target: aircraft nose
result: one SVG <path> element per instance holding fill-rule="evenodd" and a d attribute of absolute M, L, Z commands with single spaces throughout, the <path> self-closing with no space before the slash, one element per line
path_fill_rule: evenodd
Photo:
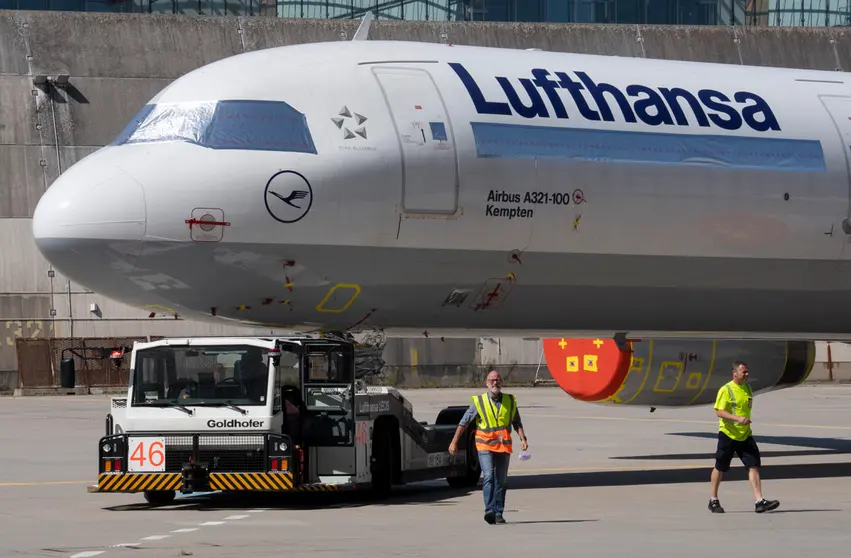
<path fill-rule="evenodd" d="M 71 167 L 50 186 L 37 205 L 32 224 L 35 242 L 42 255 L 65 275 L 82 284 L 92 284 L 88 277 L 80 276 L 96 266 L 102 271 L 105 262 L 112 271 L 131 272 L 141 253 L 146 227 L 146 212 L 145 195 L 142 185 L 124 170 L 115 166 L 97 164 L 96 160 L 89 161 L 83 160 Z"/>

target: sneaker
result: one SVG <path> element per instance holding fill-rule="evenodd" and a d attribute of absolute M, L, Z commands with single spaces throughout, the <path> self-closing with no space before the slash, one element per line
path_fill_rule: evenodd
<path fill-rule="evenodd" d="M 720 504 L 719 500 L 710 500 L 708 507 L 709 510 L 713 513 L 725 513 L 724 509 Z"/>
<path fill-rule="evenodd" d="M 766 500 L 764 498 L 755 504 L 755 513 L 761 513 L 773 510 L 779 507 L 779 501 L 775 500 Z"/>
<path fill-rule="evenodd" d="M 495 519 L 494 514 L 493 512 L 486 512 L 484 515 L 484 520 L 489 524 L 493 524 L 495 523 Z"/>
<path fill-rule="evenodd" d="M 506 522 L 502 515 L 497 515 L 495 518 L 495 523 L 498 524 L 505 524 Z"/>

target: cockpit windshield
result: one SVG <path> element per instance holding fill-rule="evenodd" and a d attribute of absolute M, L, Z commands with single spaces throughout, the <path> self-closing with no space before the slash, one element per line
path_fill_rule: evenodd
<path fill-rule="evenodd" d="M 110 145 L 170 142 L 185 142 L 216 150 L 228 149 L 278 151 L 317 154 L 316 148 L 304 115 L 283 101 L 239 100 L 210 101 L 154 104 L 144 106 Z"/>
<path fill-rule="evenodd" d="M 249 345 L 222 345 L 194 346 L 166 346 L 144 349 L 137 352 L 132 380 L 133 390 L 132 406 L 225 406 L 241 412 L 241 407 L 266 405 L 268 396 L 269 362 L 268 349 Z"/>

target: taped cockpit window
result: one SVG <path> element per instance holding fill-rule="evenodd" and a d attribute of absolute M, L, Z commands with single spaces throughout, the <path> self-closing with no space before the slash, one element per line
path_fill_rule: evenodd
<path fill-rule="evenodd" d="M 225 100 L 208 102 L 147 105 L 139 112 L 111 145 L 183 141 L 214 149 L 268 150 L 286 152 L 317 153 L 305 116 L 283 101 Z"/>
<path fill-rule="evenodd" d="M 139 111 L 113 141 L 110 145 L 120 145 L 126 142 L 127 139 L 135 132 L 138 127 L 154 109 L 156 105 L 145 105 Z"/>
<path fill-rule="evenodd" d="M 210 122 L 215 110 L 216 102 L 203 102 L 199 103 L 164 104 L 156 105 L 148 115 L 124 143 L 139 143 L 173 141 L 185 141 L 198 144 L 204 144 L 206 129 Z"/>
<path fill-rule="evenodd" d="M 208 147 L 216 149 L 240 149 L 316 153 L 316 149 L 307 124 L 305 116 L 284 102 L 248 100 L 225 100 L 218 103 L 209 129 L 209 134 L 204 143 Z"/>

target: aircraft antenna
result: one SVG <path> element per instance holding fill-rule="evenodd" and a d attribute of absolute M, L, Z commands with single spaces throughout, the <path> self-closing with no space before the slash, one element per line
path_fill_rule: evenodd
<path fill-rule="evenodd" d="M 352 39 L 352 41 L 357 41 L 368 40 L 368 36 L 371 23 L 374 18 L 373 12 L 369 11 L 364 16 L 359 26 Z"/>

